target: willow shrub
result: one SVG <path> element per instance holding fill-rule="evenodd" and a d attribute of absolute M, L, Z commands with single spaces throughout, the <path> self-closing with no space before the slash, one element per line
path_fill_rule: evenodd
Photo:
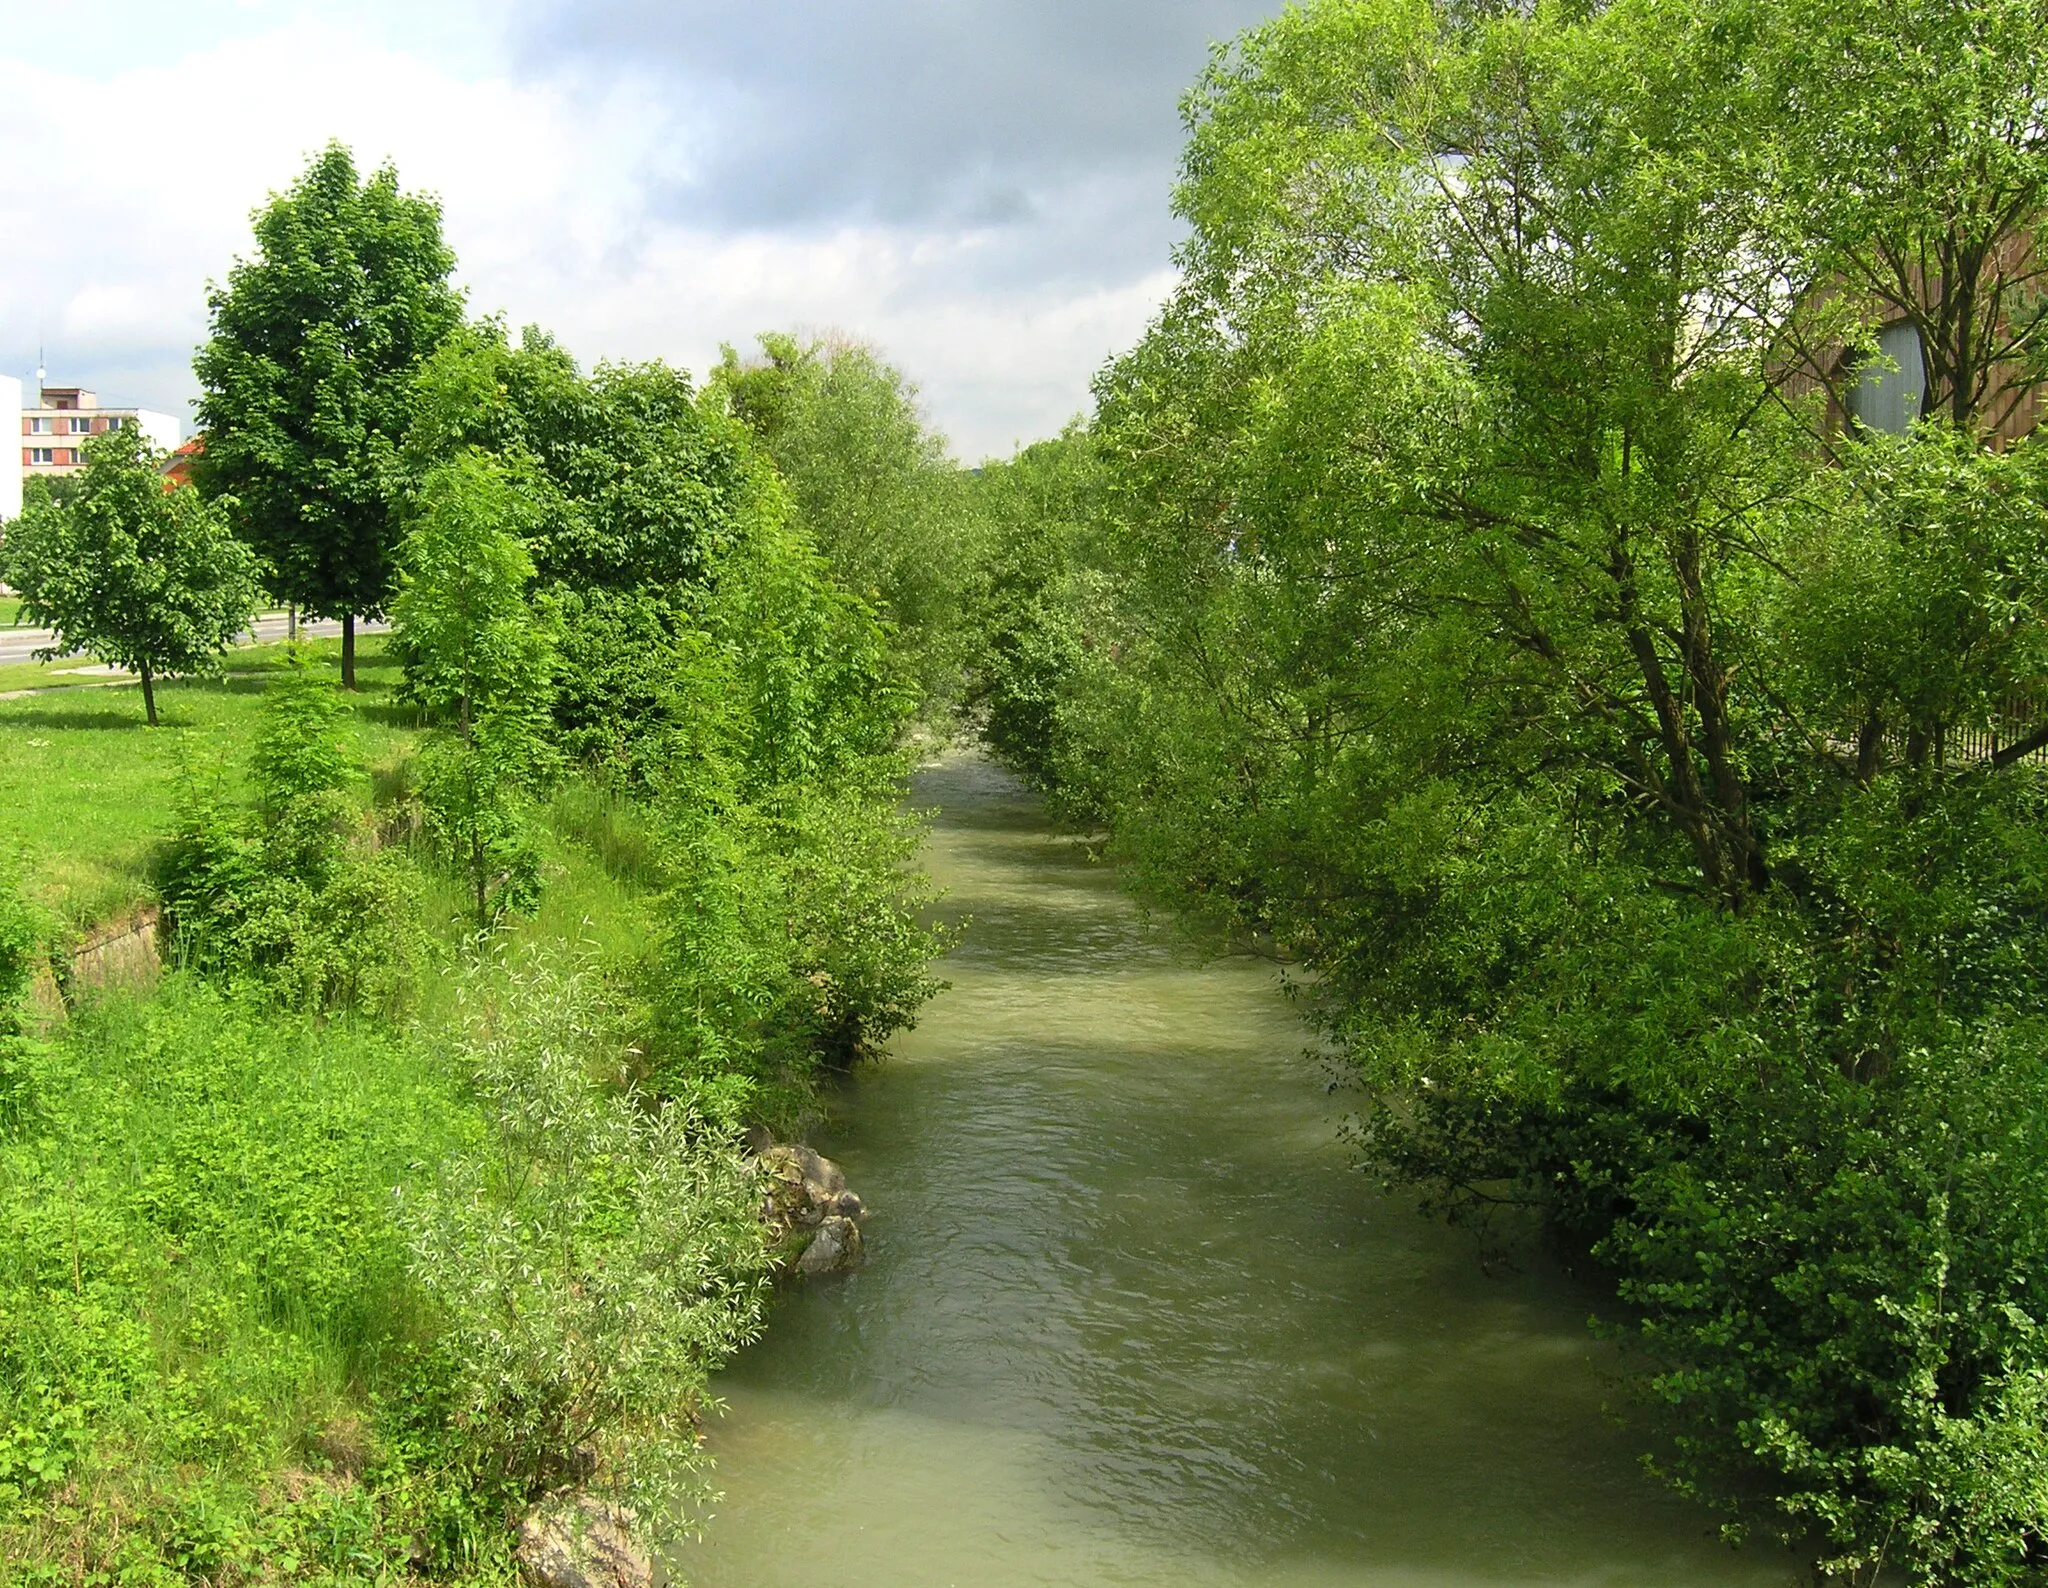
<path fill-rule="evenodd" d="M 433 1310 L 435 1340 L 421 1363 L 421 1404 L 437 1416 L 428 1443 L 472 1470 L 477 1488 L 530 1500 L 568 1475 L 634 1505 L 644 1517 L 676 1520 L 706 1467 L 694 1430 L 709 1401 L 707 1375 L 758 1331 L 767 1273 L 754 1184 L 731 1124 L 712 1124 L 687 1093 L 658 1101 L 634 1093 L 623 1070 L 620 1024 L 594 977 L 526 955 L 482 966 L 463 988 L 462 1062 L 485 1123 L 483 1151 L 448 1160 L 431 1184 L 400 1203 L 413 1280 Z"/>

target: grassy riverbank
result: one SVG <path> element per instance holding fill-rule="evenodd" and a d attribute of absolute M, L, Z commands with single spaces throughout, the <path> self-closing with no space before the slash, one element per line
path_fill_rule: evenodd
<path fill-rule="evenodd" d="M 458 890 L 418 866 L 419 963 L 411 998 L 396 1017 L 290 1012 L 260 994 L 173 969 L 162 983 L 74 991 L 67 1016 L 29 1040 L 0 1037 L 0 1453 L 0 1551 L 16 1582 L 382 1581 L 423 1571 L 488 1582 L 506 1576 L 508 1464 L 476 1446 L 448 1401 L 461 1379 L 435 1356 L 462 1308 L 417 1256 L 423 1229 L 399 1210 L 429 1205 L 502 1132 L 503 1108 L 477 1089 L 476 1006 L 517 1000 L 506 965 L 546 965 L 553 983 L 628 973 L 650 939 L 652 914 L 577 833 L 604 834 L 601 800 L 565 789 L 547 826 L 549 888 L 483 960 L 472 953 Z M 0 704 L 0 850 L 19 872 L 37 948 L 61 969 L 67 944 L 87 928 L 153 898 L 152 867 L 192 785 L 212 783 L 239 801 L 265 720 L 265 690 L 286 667 L 280 647 L 236 652 L 222 678 L 166 685 L 163 728 L 143 729 L 133 690 L 53 691 Z M 345 730 L 364 771 L 353 794 L 366 830 L 401 795 L 419 731 L 380 640 L 361 655 L 362 693 L 347 700 Z M 336 670 L 332 643 L 312 648 L 314 674 Z M 705 1140 L 734 1184 L 737 1150 Z M 740 1296 L 731 1323 L 744 1331 L 756 1305 Z M 748 1228 L 727 1218 L 728 1237 L 745 1245 Z"/>
<path fill-rule="evenodd" d="M 108 918 L 148 894 L 147 857 L 164 829 L 181 776 L 222 777 L 237 787 L 260 721 L 263 691 L 284 666 L 284 646 L 266 645 L 231 652 L 218 679 L 173 680 L 158 687 L 164 727 L 152 732 L 144 724 L 138 690 L 128 685 L 81 691 L 42 675 L 34 693 L 0 703 L 0 853 L 18 854 L 31 896 L 76 926 Z M 358 650 L 359 693 L 346 699 L 364 760 L 373 770 L 395 766 L 417 740 L 417 715 L 394 698 L 400 672 L 381 637 L 366 637 Z M 314 641 L 303 649 L 315 672 L 338 678 L 338 641 Z M 9 668 L 0 668 L 0 688 L 7 686 Z"/>
<path fill-rule="evenodd" d="M 839 998 L 889 922 L 903 840 L 860 836 L 885 808 L 887 766 L 834 802 L 822 786 L 780 794 L 772 817 L 707 786 L 658 798 L 595 769 L 564 767 L 522 818 L 533 858 L 532 890 L 480 936 L 468 888 L 424 825 L 419 785 L 432 731 L 398 695 L 400 669 L 374 637 L 359 654 L 360 693 L 342 695 L 331 641 L 295 666 L 279 646 L 234 653 L 221 677 L 164 686 L 161 728 L 143 728 L 133 689 L 51 690 L 0 704 L 0 858 L 19 886 L 0 888 L 0 1012 L 44 963 L 65 983 L 71 947 L 95 925 L 163 900 L 168 968 L 159 983 L 68 977 L 65 1013 L 0 1024 L 0 1552 L 16 1582 L 509 1582 L 514 1522 L 540 1493 L 577 1477 L 639 1506 L 655 1533 L 686 1524 L 702 1468 L 693 1431 L 710 1370 L 760 1325 L 767 1261 L 742 1134 L 749 1123 L 798 1117 Z M 277 768 L 330 765 L 335 789 L 294 793 Z M 804 888 L 827 888 L 865 915 L 795 904 Z M 703 848 L 713 810 L 730 829 Z"/>

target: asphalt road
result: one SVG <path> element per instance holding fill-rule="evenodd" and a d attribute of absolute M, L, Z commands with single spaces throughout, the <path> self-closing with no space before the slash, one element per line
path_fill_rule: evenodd
<path fill-rule="evenodd" d="M 37 650 L 52 644 L 55 638 L 49 630 L 35 628 L 0 626 L 0 664 L 32 661 Z M 253 637 L 256 642 L 276 641 L 286 637 L 289 617 L 282 612 L 259 615 L 253 627 Z M 299 628 L 303 637 L 336 637 L 342 632 L 339 620 L 309 620 L 301 620 Z M 358 621 L 357 628 L 358 635 L 385 632 L 390 626 L 385 622 Z"/>

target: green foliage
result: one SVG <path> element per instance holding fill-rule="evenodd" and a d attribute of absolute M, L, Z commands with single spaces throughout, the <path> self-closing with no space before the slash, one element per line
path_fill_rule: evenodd
<path fill-rule="evenodd" d="M 423 374 L 421 418 L 407 446 L 413 536 L 440 535 L 437 581 L 450 632 L 538 633 L 527 602 L 547 611 L 555 646 L 554 744 L 620 796 L 644 803 L 651 838 L 634 866 L 637 885 L 662 890 L 670 927 L 661 965 L 648 973 L 656 1028 L 646 1076 L 665 1095 L 717 1095 L 724 1111 L 798 1126 L 811 1109 L 818 1065 L 852 1063 L 909 1022 L 933 986 L 925 970 L 940 941 L 915 923 L 924 895 L 909 867 L 917 830 L 895 814 L 895 741 L 914 702 L 886 629 L 864 601 L 837 584 L 774 470 L 720 403 L 692 404 L 686 381 L 659 366 L 600 370 L 586 381 L 550 342 L 530 331 L 515 352 L 491 323 L 448 346 Z M 418 694 L 459 723 L 464 698 L 506 693 L 506 685 L 463 683 L 459 667 L 430 684 L 431 656 L 450 652 L 411 603 L 430 551 L 425 546 L 396 608 Z M 430 801 L 467 813 L 454 737 L 444 731 L 423 761 Z M 540 719 L 523 717 L 514 743 L 535 743 Z M 471 876 L 508 874 L 502 855 Z M 527 822 L 525 803 L 488 806 Z M 489 751 L 490 718 L 479 716 L 478 746 Z"/>
<path fill-rule="evenodd" d="M 1834 356 L 1844 342 L 1857 355 L 1871 351 L 1878 327 L 1904 322 L 1917 332 L 1927 379 L 1921 413 L 1979 436 L 2007 421 L 2048 374 L 2041 359 L 2048 333 L 2040 302 L 2048 270 L 2033 241 L 2048 176 L 2048 118 L 2043 115 L 2039 64 L 2048 46 L 2048 18 L 2024 0 L 1908 0 L 1900 5 L 1854 0 L 1822 10 L 1774 2 L 1739 18 L 1755 31 L 1744 66 L 1769 99 L 1768 146 L 1774 236 L 1801 263 L 1804 282 L 1820 284 L 1786 318 L 1784 348 L 1840 404 L 1862 361 Z"/>
<path fill-rule="evenodd" d="M 790 490 L 796 521 L 821 552 L 837 580 L 875 606 L 896 629 L 909 667 L 928 701 L 947 706 L 957 692 L 966 576 L 980 558 L 976 519 L 965 510 L 963 478 L 917 405 L 915 388 L 871 346 L 835 338 L 803 340 L 774 333 L 761 336 L 762 359 L 746 363 L 728 346 L 706 389 L 756 435 Z"/>
<path fill-rule="evenodd" d="M 706 1375 L 758 1331 L 767 1263 L 755 1210 L 758 1195 L 736 1142 L 682 1098 L 653 1103 L 604 1079 L 621 1044 L 597 985 L 588 975 L 525 957 L 498 965 L 469 984 L 464 1058 L 490 1133 L 487 1151 L 449 1163 L 434 1187 L 403 1205 L 415 1277 L 438 1314 L 433 1369 L 459 1459 L 531 1498 L 583 1463 L 590 1482 L 652 1516 L 674 1516 L 681 1500 L 696 1493 L 703 1464 L 694 1421 L 710 1404 Z"/>
<path fill-rule="evenodd" d="M 527 590 L 535 569 L 518 530 L 529 519 L 523 498 L 500 466 L 485 454 L 467 451 L 425 477 L 405 540 L 401 584 L 393 609 L 395 631 L 407 655 L 407 688 L 441 722 L 421 755 L 420 785 L 432 831 L 468 881 L 479 928 L 505 909 L 530 906 L 539 880 L 529 807 L 551 761 L 547 737 L 552 651 L 551 628 L 528 605 Z"/>
<path fill-rule="evenodd" d="M 13 1128 L 34 1102 L 29 1047 L 23 1032 L 28 995 L 38 972 L 47 967 L 48 924 L 22 894 L 12 863 L 0 854 L 0 1137 Z"/>
<path fill-rule="evenodd" d="M 412 419 L 417 368 L 461 324 L 461 298 L 447 282 L 455 260 L 442 239 L 439 202 L 402 192 L 389 165 L 362 180 L 347 148 L 330 142 L 286 193 L 275 195 L 254 217 L 256 256 L 235 262 L 226 286 L 209 289 L 210 333 L 193 366 L 202 389 L 198 418 L 207 440 L 194 472 L 204 491 L 233 497 L 236 527 L 266 562 L 271 593 L 310 612 L 342 618 L 380 612 L 389 596 L 396 529 L 386 487 L 398 445 Z"/>
<path fill-rule="evenodd" d="M 52 497 L 30 503 L 5 536 L 4 573 L 20 593 L 27 620 L 56 630 L 57 643 L 38 654 L 45 659 L 85 651 L 140 676 L 149 723 L 157 724 L 154 684 L 161 675 L 207 671 L 250 624 L 257 602 L 254 559 L 234 538 L 221 511 L 190 490 L 166 490 L 146 438 L 130 426 L 93 436 L 85 446 L 87 466 L 62 505 Z"/>
<path fill-rule="evenodd" d="M 179 1581 L 231 1572 L 287 1578 L 323 1567 L 402 1571 L 412 1543 L 388 1503 L 359 1488 L 360 1456 L 294 1501 L 264 1487 L 283 1460 L 326 1468 L 353 1384 L 376 1380 L 414 1327 L 404 1240 L 390 1218 L 391 1190 L 419 1163 L 461 1152 L 480 1137 L 452 1078 L 404 1044 L 360 1031 L 263 1017 L 176 978 L 148 1009 L 110 1000 L 74 1017 L 55 1040 L 33 1050 L 39 1108 L 0 1141 L 0 1556 L 21 1567 L 56 1553 L 87 1581 Z"/>
<path fill-rule="evenodd" d="M 983 520 L 988 551 L 982 588 L 977 589 L 971 622 L 978 650 L 968 704 L 981 709 L 983 739 L 1001 760 L 1039 786 L 1056 791 L 1073 787 L 1075 768 L 1064 768 L 1065 745 L 1059 707 L 1082 663 L 1089 639 L 1082 613 L 1091 521 L 1099 506 L 1100 472 L 1090 436 L 1075 426 L 1059 438 L 1022 449 L 1013 460 L 986 465 L 973 485 L 972 507 Z"/>
<path fill-rule="evenodd" d="M 703 411 L 685 374 L 662 363 L 600 366 L 586 378 L 565 351 L 531 327 L 515 350 L 496 321 L 484 321 L 455 336 L 420 372 L 416 416 L 399 462 L 400 493 L 409 501 L 429 474 L 470 445 L 497 457 L 518 482 L 528 510 L 520 526 L 540 581 L 578 591 L 665 588 L 700 582 L 731 539 L 753 487 L 740 428 Z"/>
<path fill-rule="evenodd" d="M 877 1051 L 891 1034 L 914 1024 L 917 1008 L 940 987 L 927 966 L 947 945 L 945 934 L 918 921 L 930 894 L 910 867 L 922 826 L 896 811 L 892 778 L 867 787 L 844 783 L 837 790 L 797 789 L 769 808 L 675 800 L 664 804 L 668 931 L 657 987 L 652 1078 L 664 1091 L 737 1080 L 736 1105 L 786 1131 L 799 1127 L 815 1105 L 814 1082 L 819 1063 L 846 1068 Z"/>
<path fill-rule="evenodd" d="M 0 857 L 0 1042 L 13 1034 L 13 1023 L 39 968 L 44 964 L 44 923 L 22 895 L 12 862 Z"/>
<path fill-rule="evenodd" d="M 1458 1215 L 1528 1203 L 1608 1267 L 1676 1438 L 1668 1473 L 1739 1517 L 1817 1541 L 1829 1576 L 1972 1585 L 2035 1581 L 2048 1528 L 2040 1476 L 2048 1142 L 2040 1139 L 2048 896 L 2040 748 L 2048 494 L 2038 441 L 1984 449 L 2009 397 L 2036 382 L 2030 256 L 2009 246 L 2039 215 L 2038 12 L 2001 4 L 1859 9 L 1661 4 L 1457 9 L 1392 0 L 1331 0 L 1289 12 L 1218 56 L 1189 100 L 1181 285 L 1145 338 L 1099 379 L 1095 487 L 1024 459 L 995 542 L 982 687 L 1005 754 L 1110 833 L 1133 881 L 1201 926 L 1301 965 L 1306 999 L 1351 1060 L 1364 1097 L 1355 1136 L 1369 1164 Z M 1819 398 L 1905 296 L 1929 350 L 1931 420 L 1905 439 L 1829 432 Z"/>
<path fill-rule="evenodd" d="M 743 733 L 731 657 L 700 625 L 688 597 L 653 591 L 563 590 L 554 595 L 560 633 L 554 715 L 563 755 L 643 793 L 675 775 L 690 776 L 713 765 Z"/>
<path fill-rule="evenodd" d="M 313 676 L 297 655 L 266 699 L 265 720 L 251 756 L 251 778 L 258 801 L 253 811 L 236 808 L 220 786 L 189 767 L 175 826 L 156 860 L 156 883 L 183 962 L 228 982 L 250 981 L 278 1004 L 296 1010 L 350 1009 L 396 1011 L 412 996 L 424 952 L 418 884 L 402 853 L 376 848 L 350 788 L 360 777 L 347 730 L 348 711 L 333 687 Z"/>

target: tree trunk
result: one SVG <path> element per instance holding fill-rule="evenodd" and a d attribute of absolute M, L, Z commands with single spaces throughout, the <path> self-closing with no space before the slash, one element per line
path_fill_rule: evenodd
<path fill-rule="evenodd" d="M 295 643 L 298 639 L 298 616 L 296 604 L 292 603 L 288 605 L 288 641 Z"/>
<path fill-rule="evenodd" d="M 344 613 L 342 620 L 342 688 L 353 692 L 357 689 L 355 663 L 355 619 L 353 613 Z"/>
<path fill-rule="evenodd" d="M 151 670 L 146 663 L 139 668 L 139 675 L 145 703 L 147 725 L 154 727 L 158 726 L 158 716 L 153 687 L 153 678 Z"/>

